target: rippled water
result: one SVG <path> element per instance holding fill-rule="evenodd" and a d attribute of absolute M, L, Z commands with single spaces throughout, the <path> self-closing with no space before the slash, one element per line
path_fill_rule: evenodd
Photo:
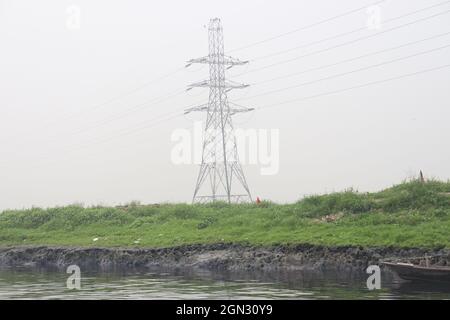
<path fill-rule="evenodd" d="M 349 273 L 345 274 L 333 272 L 324 273 L 312 272 L 264 273 L 230 273 L 163 271 L 94 272 L 82 273 L 81 290 L 70 290 L 65 286 L 68 275 L 64 270 L 44 270 L 2 269 L 0 273 L 0 299 L 450 299 L 450 286 L 445 284 L 434 284 L 403 282 L 386 273 L 382 274 L 382 290 L 369 291 L 366 287 L 366 275 L 362 273 Z"/>

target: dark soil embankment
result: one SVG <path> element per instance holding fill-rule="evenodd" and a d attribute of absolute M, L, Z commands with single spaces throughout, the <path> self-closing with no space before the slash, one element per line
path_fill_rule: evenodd
<path fill-rule="evenodd" d="M 434 250 L 429 249 L 369 248 L 347 246 L 343 247 L 329 247 L 306 245 L 260 247 L 231 244 L 214 244 L 212 245 L 190 245 L 167 248 L 128 249 L 124 248 L 99 248 L 53 247 L 41 246 L 37 247 L 8 247 L 0 248 L 0 266 L 16 267 L 21 266 L 46 267 L 64 267 L 75 264 L 85 268 L 151 268 L 155 267 L 172 268 L 192 268 L 235 271 L 254 270 L 268 271 L 273 270 L 364 270 L 368 265 L 377 264 L 384 259 L 402 259 L 427 255 L 438 255 L 434 262 L 440 265 L 450 265 L 450 250 L 446 249 Z"/>

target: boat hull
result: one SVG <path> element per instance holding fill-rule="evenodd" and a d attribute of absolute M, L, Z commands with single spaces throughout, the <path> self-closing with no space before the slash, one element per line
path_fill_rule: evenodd
<path fill-rule="evenodd" d="M 450 282 L 450 267 L 427 267 L 415 265 L 396 263 L 384 262 L 383 264 L 396 273 L 403 279 L 408 280 L 438 281 Z"/>

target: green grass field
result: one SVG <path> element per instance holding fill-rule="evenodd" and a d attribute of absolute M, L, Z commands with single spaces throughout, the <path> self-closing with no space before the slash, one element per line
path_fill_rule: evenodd
<path fill-rule="evenodd" d="M 377 193 L 359 193 L 352 190 L 324 195 L 310 196 L 292 204 L 279 204 L 271 203 L 232 205 L 217 203 L 201 205 L 177 204 L 146 205 L 132 204 L 120 207 L 94 207 L 70 206 L 44 209 L 36 208 L 25 210 L 8 210 L 0 213 L 0 245 L 53 245 L 84 246 L 161 247 L 203 243 L 241 243 L 269 245 L 278 244 L 301 244 L 383 246 L 410 247 L 450 247 L 450 182 L 429 181 L 425 183 L 409 181 Z"/>

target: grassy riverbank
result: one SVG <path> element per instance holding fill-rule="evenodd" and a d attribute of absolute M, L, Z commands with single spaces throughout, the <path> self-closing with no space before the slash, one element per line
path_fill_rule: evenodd
<path fill-rule="evenodd" d="M 222 203 L 203 205 L 176 204 L 144 205 L 132 204 L 121 207 L 93 207 L 71 206 L 45 209 L 35 208 L 27 210 L 10 210 L 0 213 L 0 245 L 39 245 L 151 247 L 174 246 L 186 244 L 227 242 L 257 244 L 296 244 L 303 243 L 329 245 L 395 246 L 400 247 L 450 247 L 450 182 L 429 181 L 425 183 L 409 181 L 377 193 L 359 193 L 351 190 L 343 192 L 305 198 L 296 203 L 282 205 L 264 202 L 259 205 L 229 205 Z"/>

